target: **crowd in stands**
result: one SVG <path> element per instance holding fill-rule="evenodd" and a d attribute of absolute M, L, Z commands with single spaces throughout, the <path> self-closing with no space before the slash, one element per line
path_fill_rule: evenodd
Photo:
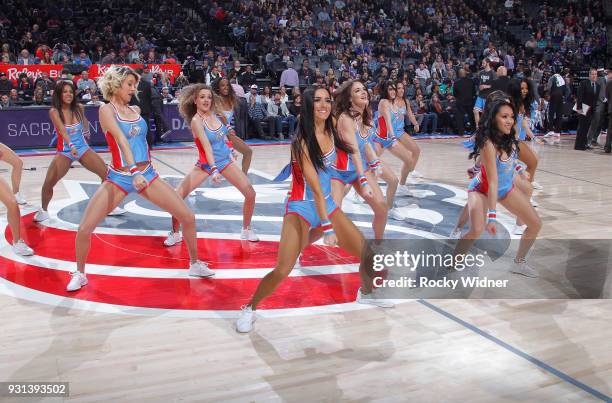
<path fill-rule="evenodd" d="M 403 83 L 422 133 L 463 132 L 464 128 L 457 115 L 464 116 L 464 105 L 475 100 L 483 59 L 495 70 L 504 66 L 503 76 L 530 79 L 544 109 L 552 75 L 559 72 L 567 84 L 567 102 L 572 99 L 573 80 L 589 65 L 603 66 L 607 42 L 602 0 L 575 0 L 563 3 L 553 0 L 542 3 L 512 0 L 493 2 L 482 0 L 406 0 L 237 1 L 222 4 L 201 0 L 183 6 L 161 1 L 132 0 L 128 2 L 105 0 L 95 4 L 83 2 L 79 8 L 68 2 L 9 0 L 0 15 L 1 62 L 5 64 L 56 64 L 89 66 L 93 64 L 132 63 L 145 65 L 144 76 L 162 97 L 164 103 L 176 103 L 179 89 L 192 82 L 212 83 L 223 77 L 228 78 L 247 105 L 250 125 L 249 135 L 264 137 L 290 136 L 295 128 L 300 89 L 310 85 L 324 85 L 333 90 L 349 79 L 361 79 L 370 91 L 375 105 L 380 83 L 389 80 Z M 0 73 L 0 107 L 25 104 L 48 105 L 53 85 L 52 80 L 44 75 L 34 80 L 23 74 L 13 83 Z M 67 69 L 60 78 L 74 80 L 83 103 L 99 103 L 100 97 L 94 81 L 84 73 L 73 77 Z M 183 72 L 177 77 L 150 74 L 146 64 L 181 63 Z M 472 85 L 472 101 L 467 100 L 464 89 Z M 227 32 L 233 46 L 220 43 Z M 463 93 L 457 94 L 457 83 L 462 80 Z M 218 36 L 209 35 L 211 28 Z"/>

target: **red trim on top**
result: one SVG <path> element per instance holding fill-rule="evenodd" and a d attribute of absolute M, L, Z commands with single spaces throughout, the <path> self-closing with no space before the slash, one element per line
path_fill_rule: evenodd
<path fill-rule="evenodd" d="M 198 163 L 203 164 L 207 164 L 207 160 L 204 148 L 199 138 L 196 137 L 195 140 L 196 147 L 198 151 L 199 155 Z"/>
<path fill-rule="evenodd" d="M 305 186 L 304 182 L 305 180 L 300 169 L 297 161 L 292 161 L 291 166 L 292 174 L 292 178 L 291 193 L 289 199 L 290 201 L 305 200 Z"/>
<path fill-rule="evenodd" d="M 117 168 L 122 168 L 122 161 L 119 148 L 117 142 L 108 130 L 105 135 L 112 157 L 112 167 Z"/>
<path fill-rule="evenodd" d="M 388 137 L 388 133 L 387 129 L 386 122 L 383 116 L 379 116 L 378 121 L 378 130 L 376 134 L 379 137 L 383 139 L 389 139 Z"/>
<path fill-rule="evenodd" d="M 349 162 L 349 154 L 344 151 L 339 149 L 337 150 L 336 165 L 337 169 L 345 171 L 348 170 Z"/>

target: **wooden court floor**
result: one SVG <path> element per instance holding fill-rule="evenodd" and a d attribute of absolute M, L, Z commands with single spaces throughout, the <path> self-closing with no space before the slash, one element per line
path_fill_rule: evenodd
<path fill-rule="evenodd" d="M 259 318 L 251 335 L 238 335 L 232 327 L 236 313 L 229 310 L 207 315 L 176 315 L 164 310 L 150 315 L 131 308 L 113 312 L 91 309 L 66 295 L 43 303 L 29 297 L 27 290 L 17 293 L 6 280 L 0 283 L 0 310 L 3 323 L 0 333 L 0 380 L 14 382 L 55 381 L 70 382 L 70 398 L 14 398 L 0 397 L 0 401 L 115 401 L 120 402 L 237 401 L 337 402 L 341 401 L 426 402 L 573 402 L 610 401 L 612 394 L 612 308 L 611 299 L 531 299 L 408 300 L 389 310 L 375 309 L 286 310 Z M 572 138 L 564 138 L 560 146 L 539 146 L 540 164 L 536 179 L 544 188 L 535 194 L 544 224 L 540 243 L 556 239 L 593 240 L 612 239 L 612 157 L 599 151 L 581 152 L 572 150 Z M 417 168 L 425 177 L 424 182 L 441 183 L 464 189 L 468 182 L 465 172 L 470 163 L 459 140 L 419 140 L 423 155 Z M 39 191 L 51 156 L 24 157 L 25 166 L 38 169 L 24 172 L 22 190 L 29 202 L 22 214 L 31 213 L 40 202 Z M 161 176 L 179 176 L 192 168 L 196 150 L 154 151 L 154 164 Z M 273 177 L 288 160 L 288 145 L 254 147 L 253 169 Z M 55 189 L 54 204 L 72 197 L 65 186 L 71 181 L 95 182 L 95 176 L 77 165 Z M 611 296 L 612 278 L 601 278 L 601 295 Z M 135 286 L 132 293 L 156 301 L 156 293 Z M 555 270 L 541 260 L 535 265 L 546 274 Z M 389 155 L 382 160 L 399 171 L 399 162 Z M 255 229 L 265 223 L 254 220 Z M 170 290 L 159 288 L 160 295 Z"/>

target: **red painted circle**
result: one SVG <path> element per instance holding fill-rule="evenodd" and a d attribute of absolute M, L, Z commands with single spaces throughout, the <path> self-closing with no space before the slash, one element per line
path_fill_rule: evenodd
<path fill-rule="evenodd" d="M 64 270 L 43 268 L 35 266 L 36 256 L 72 262 L 75 258 L 74 245 L 76 231 L 45 227 L 33 222 L 31 214 L 23 217 L 23 238 L 35 251 L 36 255 L 31 260 L 33 264 L 24 264 L 0 255 L 0 276 L 11 282 L 27 288 L 59 296 L 94 302 L 136 307 L 195 310 L 237 310 L 250 299 L 259 282 L 260 278 L 199 279 L 149 278 L 88 274 L 89 284 L 78 292 L 72 293 L 64 291 L 70 275 Z M 143 236 L 96 234 L 92 239 L 92 247 L 87 263 L 117 267 L 118 272 L 123 268 L 187 269 L 188 255 L 184 244 L 166 249 L 162 244 L 164 238 L 156 236 Z M 271 296 L 259 306 L 266 309 L 309 307 L 353 302 L 359 283 L 359 275 L 355 273 L 288 277 Z M 212 269 L 236 270 L 275 267 L 278 242 L 261 241 L 253 243 L 235 240 L 213 239 L 198 239 L 200 258 L 209 263 Z M 358 259 L 349 256 L 339 249 L 320 246 L 312 246 L 306 249 L 302 262 L 303 267 L 357 263 Z M 8 226 L 5 235 L 9 243 L 12 238 Z"/>

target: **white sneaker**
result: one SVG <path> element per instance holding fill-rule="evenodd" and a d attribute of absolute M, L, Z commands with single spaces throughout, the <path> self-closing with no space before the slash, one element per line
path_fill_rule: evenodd
<path fill-rule="evenodd" d="M 179 232 L 173 233 L 175 232 L 169 232 L 168 237 L 164 240 L 163 244 L 168 247 L 176 245 L 178 243 L 182 242 L 182 234 Z"/>
<path fill-rule="evenodd" d="M 112 211 L 108 213 L 108 216 L 115 216 L 122 215 L 126 213 L 126 210 L 120 207 L 116 207 L 116 208 L 112 210 Z"/>
<path fill-rule="evenodd" d="M 536 278 L 538 275 L 537 271 L 534 269 L 523 259 L 523 260 L 519 262 L 513 261 L 513 264 L 510 270 L 513 273 L 524 275 L 524 276 Z"/>
<path fill-rule="evenodd" d="M 541 186 L 538 182 L 534 181 L 533 183 L 532 181 L 532 185 L 533 189 L 537 190 L 541 190 L 543 189 L 542 184 Z"/>
<path fill-rule="evenodd" d="M 399 212 L 398 208 L 394 208 L 389 210 L 389 217 L 395 220 L 403 221 L 406 217 Z"/>
<path fill-rule="evenodd" d="M 522 225 L 520 226 L 515 224 L 514 228 L 512 233 L 515 235 L 523 235 L 524 232 L 527 227 L 527 225 Z"/>
<path fill-rule="evenodd" d="M 197 261 L 191 264 L 190 265 L 189 270 L 188 272 L 189 276 L 200 277 L 211 277 L 215 276 L 215 272 L 209 269 L 207 264 L 201 261 L 197 260 Z"/>
<path fill-rule="evenodd" d="M 533 207 L 538 207 L 539 205 L 537 201 L 532 197 L 531 196 L 530 202 Z"/>
<path fill-rule="evenodd" d="M 425 177 L 421 173 L 415 170 L 409 173 L 409 177 L 416 178 L 420 178 L 418 179 Z"/>
<path fill-rule="evenodd" d="M 239 317 L 236 321 L 236 331 L 240 333 L 248 333 L 252 330 L 256 317 L 255 313 L 250 305 L 245 305 L 241 307 L 241 313 Z"/>
<path fill-rule="evenodd" d="M 460 239 L 462 234 L 462 230 L 456 227 L 451 231 L 450 236 L 450 238 L 453 239 Z"/>
<path fill-rule="evenodd" d="M 80 289 L 84 286 L 88 284 L 88 280 L 84 274 L 78 271 L 76 271 L 71 274 L 71 278 L 66 288 L 67 291 L 76 291 Z"/>
<path fill-rule="evenodd" d="M 14 244 L 13 244 L 12 248 L 14 253 L 21 256 L 32 256 L 34 253 L 33 249 L 26 245 L 24 241 L 20 239 Z"/>
<path fill-rule="evenodd" d="M 254 230 L 250 228 L 246 228 L 248 229 L 243 229 L 241 232 L 241 237 L 240 235 L 241 240 L 247 240 L 252 242 L 256 242 L 260 240 L 259 239 Z"/>
<path fill-rule="evenodd" d="M 14 194 L 15 197 L 17 202 L 19 205 L 23 205 L 27 204 L 27 201 L 21 196 L 19 192 L 18 192 Z"/>
<path fill-rule="evenodd" d="M 406 185 L 398 185 L 398 187 L 395 196 L 398 197 L 407 196 L 411 196 L 412 194 L 413 189 L 410 186 Z"/>
<path fill-rule="evenodd" d="M 368 293 L 368 297 L 364 296 L 361 291 L 360 287 L 357 293 L 356 302 L 362 304 L 371 305 L 383 308 L 392 308 L 396 305 L 390 302 L 387 302 L 381 299 L 374 298 L 373 293 L 369 294 Z"/>
<path fill-rule="evenodd" d="M 49 219 L 49 215 L 47 211 L 41 209 L 40 208 L 34 216 L 33 220 L 36 222 L 41 222 L 46 220 Z"/>

